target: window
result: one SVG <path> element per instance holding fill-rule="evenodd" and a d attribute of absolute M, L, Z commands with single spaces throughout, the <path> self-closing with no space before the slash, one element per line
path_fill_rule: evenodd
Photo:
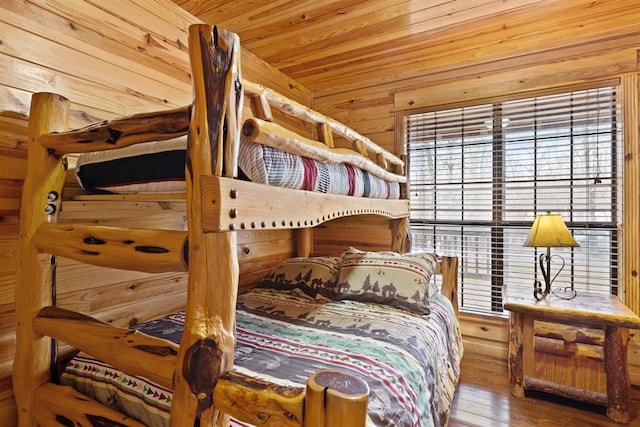
<path fill-rule="evenodd" d="M 464 310 L 488 313 L 502 312 L 502 286 L 521 286 L 533 296 L 533 281 L 541 279 L 537 259 L 542 248 L 522 247 L 535 215 L 548 211 L 561 214 L 580 247 L 574 248 L 552 248 L 552 254 L 563 257 L 565 266 L 553 283 L 552 288 L 574 286 L 577 291 L 618 293 L 618 225 L 621 214 L 621 119 L 616 87 L 600 87 L 561 93 L 411 114 L 404 117 L 404 140 L 409 161 L 412 243 L 414 251 L 434 251 L 441 254 L 455 254 L 461 257 L 460 304 Z M 552 278 L 563 263 L 559 256 L 552 259 Z"/>

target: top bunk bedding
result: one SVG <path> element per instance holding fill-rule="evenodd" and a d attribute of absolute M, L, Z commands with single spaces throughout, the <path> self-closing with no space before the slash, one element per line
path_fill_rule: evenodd
<path fill-rule="evenodd" d="M 277 148 L 249 141 L 241 141 L 238 156 L 239 178 L 257 183 L 301 190 L 330 194 L 381 199 L 400 199 L 400 183 L 383 179 L 365 170 L 346 163 L 328 163 L 284 151 Z M 135 145 L 115 150 L 85 153 L 81 154 L 76 164 L 75 175 L 81 187 L 90 193 L 101 194 L 173 193 L 186 191 L 184 164 L 185 166 L 187 136 L 178 138 Z"/>

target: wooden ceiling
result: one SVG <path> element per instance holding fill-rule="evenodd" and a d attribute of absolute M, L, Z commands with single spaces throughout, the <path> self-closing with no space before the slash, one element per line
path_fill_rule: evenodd
<path fill-rule="evenodd" d="M 318 97 L 383 86 L 394 86 L 390 91 L 409 90 L 413 87 L 477 78 L 496 70 L 518 69 L 524 57 L 529 62 L 541 64 L 567 56 L 578 57 L 600 51 L 636 46 L 639 35 L 638 10 L 630 0 L 310 0 L 172 0 L 203 21 L 222 26 L 239 34 L 243 46 L 308 88 Z"/>
<path fill-rule="evenodd" d="M 461 54 L 473 59 L 475 47 L 484 46 L 488 54 L 487 45 L 504 42 L 504 29 L 516 19 L 531 18 L 525 13 L 528 8 L 546 4 L 552 9 L 570 2 L 534 0 L 255 0 L 240 1 L 205 0 L 172 0 L 205 22 L 219 25 L 238 33 L 244 47 L 315 92 L 330 91 L 357 81 L 360 87 L 411 77 L 428 69 L 458 60 Z"/>

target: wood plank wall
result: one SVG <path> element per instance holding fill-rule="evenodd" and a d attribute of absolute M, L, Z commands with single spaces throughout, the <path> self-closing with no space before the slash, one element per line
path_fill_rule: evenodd
<path fill-rule="evenodd" d="M 114 0 L 106 2 L 99 0 L 3 0 L 0 4 L 0 426 L 12 426 L 17 422 L 12 390 L 11 374 L 15 344 L 14 309 L 16 240 L 18 233 L 20 197 L 26 166 L 26 129 L 31 93 L 39 91 L 57 92 L 73 102 L 72 126 L 79 126 L 89 121 L 189 104 L 192 98 L 187 48 L 187 27 L 198 20 L 168 0 Z M 152 315 L 154 306 L 180 303 L 185 283 L 184 274 L 153 275 L 123 272 L 108 276 L 101 269 L 61 260 L 58 277 L 59 304 L 83 310 L 112 323 L 134 322 Z M 101 224 L 154 222 L 169 227 L 185 226 L 184 206 L 179 203 L 141 204 L 116 210 L 106 204 L 97 213 L 95 205 L 73 202 L 65 206 L 63 219 L 94 218 Z M 239 255 L 245 271 L 266 269 L 276 261 L 291 256 L 294 247 L 291 232 L 253 234 L 246 232 L 239 235 Z M 311 103 L 311 92 L 277 72 L 248 52 L 243 52 L 242 63 L 245 78 L 270 86 L 303 103 Z M 117 305 L 115 301 L 156 295 L 147 304 Z"/>

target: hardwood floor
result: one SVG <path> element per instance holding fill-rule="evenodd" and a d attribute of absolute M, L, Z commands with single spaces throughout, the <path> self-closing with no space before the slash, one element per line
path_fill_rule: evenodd
<path fill-rule="evenodd" d="M 462 362 L 462 376 L 455 397 L 448 427 L 471 426 L 475 427 L 534 426 L 572 427 L 581 426 L 618 426 L 604 414 L 604 408 L 567 401 L 556 396 L 527 394 L 525 398 L 517 398 L 510 395 L 507 365 L 506 361 L 470 355 L 465 355 Z M 640 388 L 632 386 L 632 422 L 627 426 L 640 426 Z"/>

